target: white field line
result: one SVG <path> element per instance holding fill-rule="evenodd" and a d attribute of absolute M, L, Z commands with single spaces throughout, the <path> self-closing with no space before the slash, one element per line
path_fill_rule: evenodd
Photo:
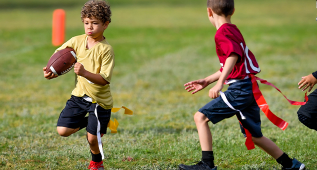
<path fill-rule="evenodd" d="M 45 46 L 43 45 L 29 45 L 31 46 L 26 46 L 19 49 L 14 50 L 5 52 L 6 53 L 2 54 L 1 55 L 2 60 L 3 58 L 10 57 L 10 58 L 16 56 L 32 51 L 40 47 Z"/>

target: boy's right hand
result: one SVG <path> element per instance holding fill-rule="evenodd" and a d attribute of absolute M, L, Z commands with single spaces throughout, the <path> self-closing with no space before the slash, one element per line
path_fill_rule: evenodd
<path fill-rule="evenodd" d="M 302 80 L 298 83 L 299 87 L 299 89 L 302 89 L 303 91 L 307 89 L 309 87 L 310 87 L 308 91 L 309 92 L 311 91 L 314 86 L 317 82 L 317 79 L 311 74 L 303 77 L 302 76 Z"/>
<path fill-rule="evenodd" d="M 200 79 L 198 80 L 192 81 L 185 84 L 184 83 L 185 89 L 185 90 L 189 91 L 187 92 L 193 91 L 192 94 L 194 94 L 199 91 L 203 89 L 210 84 L 204 79 Z"/>
<path fill-rule="evenodd" d="M 48 72 L 46 72 L 46 67 L 43 67 L 43 69 L 44 77 L 49 80 L 54 78 L 58 77 L 58 76 L 51 72 L 46 73 Z"/>

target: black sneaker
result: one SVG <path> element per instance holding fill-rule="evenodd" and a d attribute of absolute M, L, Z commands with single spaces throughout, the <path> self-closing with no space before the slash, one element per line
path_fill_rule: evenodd
<path fill-rule="evenodd" d="M 291 168 L 284 168 L 283 166 L 282 170 L 305 170 L 306 169 L 304 164 L 303 164 L 294 158 L 292 161 L 292 163 L 293 163 Z"/>
<path fill-rule="evenodd" d="M 214 168 L 210 168 L 205 162 L 201 161 L 196 164 L 194 165 L 188 165 L 180 164 L 179 166 L 179 170 L 217 170 L 217 169 L 216 165 Z"/>

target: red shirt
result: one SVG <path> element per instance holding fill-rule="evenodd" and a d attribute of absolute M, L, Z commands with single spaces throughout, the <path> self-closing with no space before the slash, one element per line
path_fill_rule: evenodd
<path fill-rule="evenodd" d="M 258 64 L 253 54 L 248 48 L 245 43 L 244 39 L 241 33 L 238 28 L 234 25 L 233 24 L 225 23 L 218 29 L 215 35 L 216 51 L 217 54 L 220 61 L 220 65 L 221 65 L 220 71 L 222 72 L 226 59 L 233 53 L 238 54 L 239 58 L 233 69 L 229 75 L 228 74 L 227 80 L 230 79 L 243 79 L 250 74 L 254 74 L 254 75 L 260 72 L 260 69 Z"/>

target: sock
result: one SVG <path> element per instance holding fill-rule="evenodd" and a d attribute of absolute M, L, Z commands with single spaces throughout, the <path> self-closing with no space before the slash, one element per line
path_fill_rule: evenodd
<path fill-rule="evenodd" d="M 214 158 L 213 151 L 202 151 L 202 161 L 206 163 L 210 168 L 214 168 Z"/>
<path fill-rule="evenodd" d="M 293 165 L 292 160 L 286 153 L 283 153 L 282 156 L 281 156 L 277 159 L 275 160 L 280 164 L 285 168 L 289 168 L 292 167 L 292 163 Z"/>
<path fill-rule="evenodd" d="M 87 127 L 88 121 L 88 117 L 86 117 L 81 121 L 79 129 L 80 130 L 84 128 Z"/>
<path fill-rule="evenodd" d="M 91 151 L 92 161 L 97 162 L 101 162 L 102 160 L 102 158 L 101 153 L 97 154 L 93 154 Z"/>

